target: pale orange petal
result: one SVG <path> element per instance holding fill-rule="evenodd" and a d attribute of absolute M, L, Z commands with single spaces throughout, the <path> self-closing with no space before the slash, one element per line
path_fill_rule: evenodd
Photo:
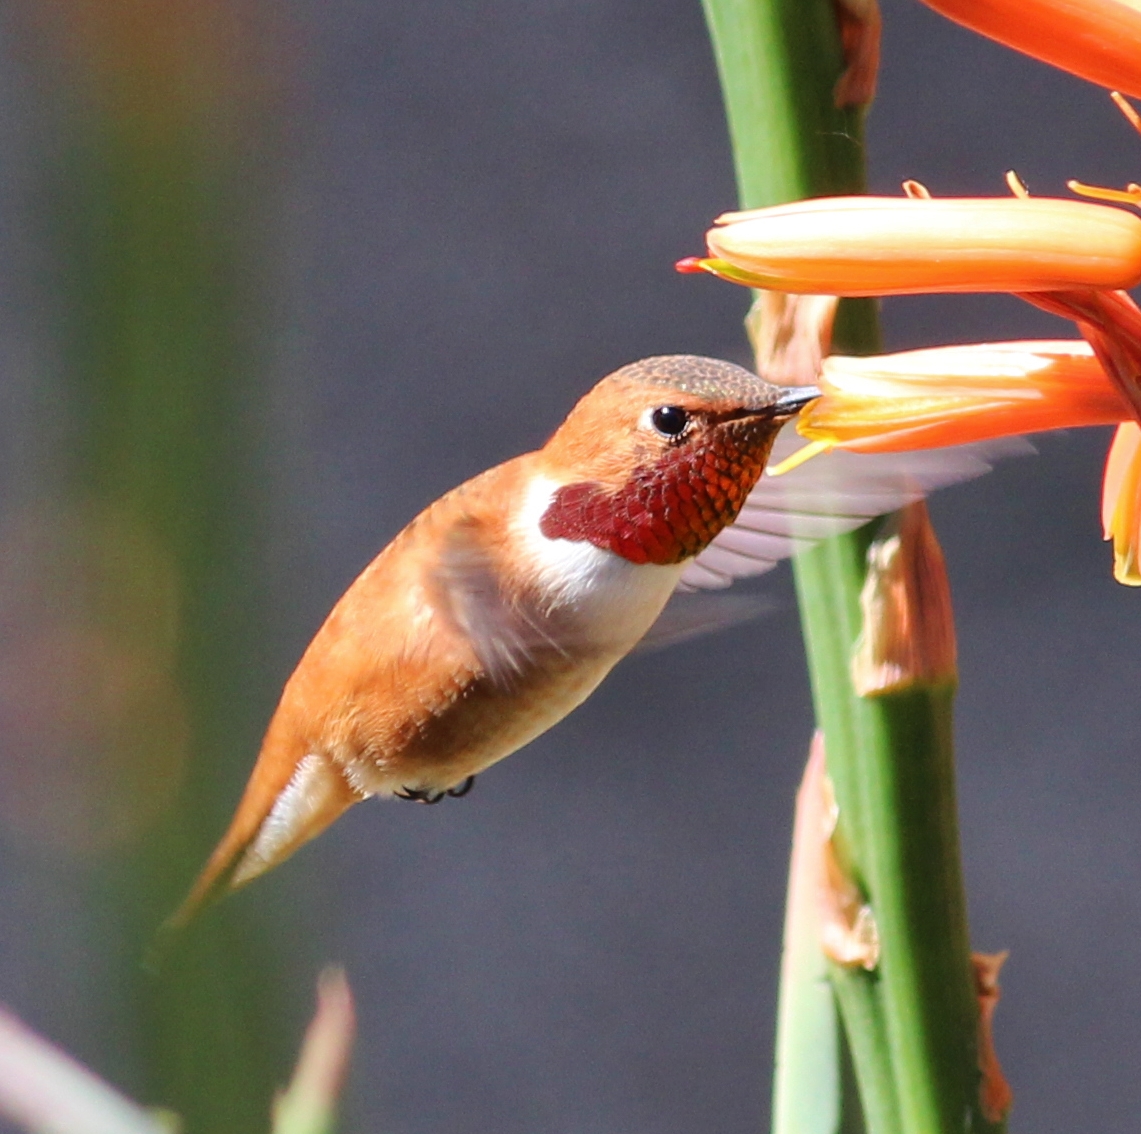
<path fill-rule="evenodd" d="M 711 256 L 740 273 L 740 282 L 781 291 L 859 296 L 940 292 L 1029 292 L 1075 288 L 1129 288 L 1141 281 L 1141 219 L 1122 209 L 1079 201 L 1044 198 L 908 198 L 844 197 L 814 199 L 776 207 L 722 215 L 706 237 Z"/>
<path fill-rule="evenodd" d="M 1141 97 L 1141 5 L 1134 0 L 925 0 L 929 7 L 987 37 L 1105 87 Z"/>
<path fill-rule="evenodd" d="M 1113 540 L 1115 564 L 1114 569 L 1115 578 L 1124 585 L 1141 586 L 1141 428 L 1133 420 L 1119 426 L 1108 455 L 1103 485 L 1102 514 L 1105 538 Z"/>
<path fill-rule="evenodd" d="M 1058 428 L 1117 423 L 1130 416 L 1130 409 L 1095 357 L 1092 348 L 1083 340 L 1056 340 L 944 347 L 865 358 L 830 357 L 823 363 L 820 384 L 824 396 L 804 411 L 796 427 L 807 438 L 857 451 L 902 451 L 940 447 Z"/>
<path fill-rule="evenodd" d="M 1131 408 L 1131 417 L 1141 421 L 1141 310 L 1125 291 L 1080 289 L 1066 292 L 1024 293 L 1019 297 L 1046 311 L 1074 320 L 1094 351 L 1103 368 Z"/>

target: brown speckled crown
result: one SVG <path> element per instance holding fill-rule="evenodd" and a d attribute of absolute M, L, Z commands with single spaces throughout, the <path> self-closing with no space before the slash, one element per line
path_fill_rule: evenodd
<path fill-rule="evenodd" d="M 776 401 L 782 392 L 780 388 L 749 371 L 732 363 L 706 357 L 685 355 L 652 356 L 627 365 L 611 374 L 605 381 L 664 387 L 709 402 L 712 407 L 727 403 L 738 406 L 763 407 Z"/>

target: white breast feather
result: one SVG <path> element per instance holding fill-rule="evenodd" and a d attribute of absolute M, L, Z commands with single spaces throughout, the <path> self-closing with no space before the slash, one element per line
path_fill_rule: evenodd
<path fill-rule="evenodd" d="M 685 565 L 636 564 L 590 542 L 546 538 L 539 524 L 561 483 L 545 476 L 535 476 L 530 483 L 514 522 L 529 568 L 552 610 L 569 610 L 582 619 L 583 627 L 598 642 L 610 641 L 629 649 L 652 624 L 677 584 Z"/>

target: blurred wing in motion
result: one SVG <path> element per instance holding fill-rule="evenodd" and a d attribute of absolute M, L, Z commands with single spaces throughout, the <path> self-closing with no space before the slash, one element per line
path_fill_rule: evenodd
<path fill-rule="evenodd" d="M 955 447 L 902 453 L 858 454 L 836 450 L 812 459 L 781 477 L 762 476 L 733 524 L 723 530 L 684 571 L 678 589 L 688 591 L 726 588 L 737 578 L 761 574 L 819 540 L 856 529 L 880 514 L 891 512 L 942 487 L 986 474 L 999 459 L 1035 452 L 1032 445 L 1019 437 Z M 793 432 L 787 430 L 777 441 L 769 464 L 775 465 L 804 444 Z"/>
<path fill-rule="evenodd" d="M 769 595 L 738 591 L 730 593 L 708 591 L 696 592 L 679 588 L 673 594 L 660 615 L 634 649 L 639 654 L 671 646 L 698 636 L 749 621 L 773 611 L 778 606 Z"/>

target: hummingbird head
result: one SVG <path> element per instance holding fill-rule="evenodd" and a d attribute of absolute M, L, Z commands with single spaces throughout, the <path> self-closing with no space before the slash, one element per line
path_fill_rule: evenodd
<path fill-rule="evenodd" d="M 627 365 L 600 381 L 576 406 L 542 451 L 547 467 L 561 482 L 540 522 L 545 537 L 587 541 L 637 563 L 673 564 L 700 553 L 736 515 L 760 476 L 780 427 L 820 393 L 812 387 L 780 388 L 736 365 L 702 356 L 657 356 Z"/>

